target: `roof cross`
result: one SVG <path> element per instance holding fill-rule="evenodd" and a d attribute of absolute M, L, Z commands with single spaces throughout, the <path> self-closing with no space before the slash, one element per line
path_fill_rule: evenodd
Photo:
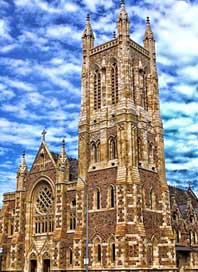
<path fill-rule="evenodd" d="M 188 181 L 189 189 L 191 189 L 192 182 L 190 181 Z"/>
<path fill-rule="evenodd" d="M 44 143 L 45 141 L 46 136 L 47 132 L 45 128 L 42 133 L 43 139 Z"/>

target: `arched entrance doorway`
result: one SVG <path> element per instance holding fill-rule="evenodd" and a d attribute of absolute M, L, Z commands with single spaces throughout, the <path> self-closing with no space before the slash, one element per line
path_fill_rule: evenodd
<path fill-rule="evenodd" d="M 50 267 L 51 265 L 50 261 L 50 257 L 48 253 L 49 252 L 45 252 L 43 256 L 43 272 L 50 272 Z"/>
<path fill-rule="evenodd" d="M 37 272 L 37 259 L 35 254 L 33 252 L 30 257 L 30 272 Z"/>
<path fill-rule="evenodd" d="M 44 259 L 43 262 L 43 272 L 50 272 L 50 259 Z"/>

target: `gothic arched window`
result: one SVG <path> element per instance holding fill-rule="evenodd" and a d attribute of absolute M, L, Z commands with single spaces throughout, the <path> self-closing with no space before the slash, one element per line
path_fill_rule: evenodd
<path fill-rule="evenodd" d="M 70 247 L 67 251 L 67 265 L 71 267 L 73 264 L 73 252 L 71 248 Z"/>
<path fill-rule="evenodd" d="M 43 184 L 38 187 L 35 193 L 34 198 L 34 206 L 35 210 L 34 211 L 35 230 L 35 234 L 52 232 L 54 227 L 53 202 L 53 193 L 50 185 L 46 182 L 43 183 Z"/>
<path fill-rule="evenodd" d="M 109 201 L 110 199 L 109 203 L 111 208 L 114 208 L 115 206 L 115 187 L 112 185 L 110 185 L 109 190 Z"/>
<path fill-rule="evenodd" d="M 96 70 L 94 74 L 94 109 L 97 110 L 101 108 L 101 72 L 100 74 L 99 70 Z"/>
<path fill-rule="evenodd" d="M 115 238 L 113 237 L 111 237 L 108 243 L 109 258 L 109 260 L 111 263 L 115 263 L 116 257 L 116 251 L 115 242 Z"/>
<path fill-rule="evenodd" d="M 97 161 L 97 152 L 96 143 L 94 142 L 92 142 L 91 145 L 90 149 L 91 147 L 91 162 L 93 163 Z"/>
<path fill-rule="evenodd" d="M 101 198 L 100 189 L 98 188 L 96 188 L 95 195 L 95 207 L 96 209 L 100 209 L 101 207 Z"/>
<path fill-rule="evenodd" d="M 112 104 L 117 104 L 119 99 L 118 81 L 118 70 L 117 63 L 113 63 L 111 69 L 111 82 L 112 98 Z"/>
<path fill-rule="evenodd" d="M 100 160 L 100 142 L 99 140 L 96 142 L 91 142 L 90 149 L 91 149 L 90 152 L 91 162 L 94 163 L 99 162 Z"/>
<path fill-rule="evenodd" d="M 76 199 L 73 199 L 70 204 L 69 219 L 69 229 L 71 230 L 75 230 L 76 226 Z"/>
<path fill-rule="evenodd" d="M 110 137 L 109 142 L 109 159 L 112 160 L 117 158 L 117 141 L 115 137 Z"/>

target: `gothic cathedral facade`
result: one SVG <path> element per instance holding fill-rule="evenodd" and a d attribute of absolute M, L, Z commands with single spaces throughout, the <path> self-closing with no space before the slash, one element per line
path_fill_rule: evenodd
<path fill-rule="evenodd" d="M 2 250 L 1 271 L 33 272 L 84 271 L 87 264 L 89 271 L 163 271 L 170 272 L 177 271 L 175 238 L 171 223 L 171 215 L 169 189 L 166 181 L 164 151 L 163 128 L 160 113 L 158 78 L 156 63 L 155 42 L 149 19 L 147 18 L 143 47 L 135 42 L 130 37 L 130 21 L 123 0 L 117 22 L 117 31 L 112 40 L 101 45 L 94 47 L 94 37 L 89 16 L 87 18 L 86 25 L 82 39 L 83 46 L 82 71 L 82 91 L 81 108 L 79 124 L 79 156 L 78 160 L 67 158 L 64 140 L 59 154 L 55 154 L 49 151 L 44 137 L 36 157 L 30 170 L 28 171 L 24 153 L 17 175 L 17 192 L 4 194 L 4 202 L 3 207 L 0 211 L 0 246 Z M 198 271 L 198 260 L 197 253 L 192 253 L 190 258 L 187 271 Z"/>

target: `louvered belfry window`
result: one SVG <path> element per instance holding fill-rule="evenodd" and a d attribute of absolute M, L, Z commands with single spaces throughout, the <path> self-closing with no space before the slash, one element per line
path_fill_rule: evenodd
<path fill-rule="evenodd" d="M 112 103 L 113 105 L 118 103 L 119 98 L 118 83 L 118 68 L 116 63 L 115 62 L 112 66 L 111 73 L 111 81 L 112 97 Z"/>
<path fill-rule="evenodd" d="M 94 109 L 97 110 L 101 108 L 101 75 L 99 71 L 100 70 L 96 70 L 94 76 Z"/>

